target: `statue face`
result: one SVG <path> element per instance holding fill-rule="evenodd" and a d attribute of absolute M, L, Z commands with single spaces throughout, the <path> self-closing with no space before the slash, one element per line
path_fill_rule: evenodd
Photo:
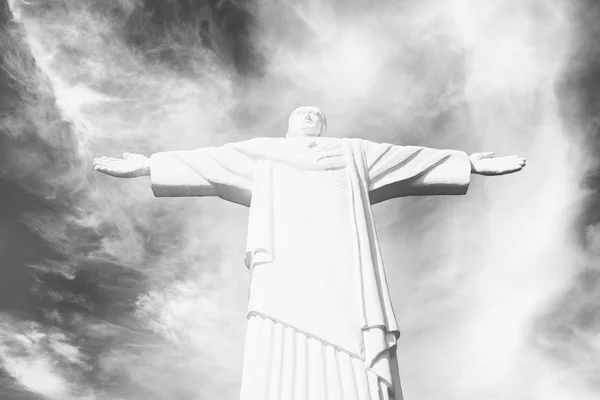
<path fill-rule="evenodd" d="M 326 119 L 324 115 L 319 108 L 312 106 L 303 106 L 294 110 L 290 116 L 287 137 L 300 136 L 320 136 L 325 132 L 327 124 Z"/>

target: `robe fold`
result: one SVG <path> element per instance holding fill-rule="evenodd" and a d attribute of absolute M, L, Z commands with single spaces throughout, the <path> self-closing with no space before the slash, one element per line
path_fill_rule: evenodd
<path fill-rule="evenodd" d="M 464 152 L 385 144 L 358 139 L 318 138 L 297 137 L 284 139 L 264 138 L 198 150 L 156 153 L 151 156 L 151 182 L 155 196 L 215 196 L 250 207 L 245 263 L 250 271 L 249 323 L 241 398 L 245 400 L 282 399 L 305 400 L 319 398 L 329 400 L 337 397 L 338 378 L 333 382 L 325 381 L 320 395 L 266 397 L 256 388 L 261 385 L 299 385 L 301 380 L 310 390 L 311 382 L 301 376 L 287 376 L 300 372 L 297 359 L 280 361 L 295 366 L 292 372 L 257 376 L 258 372 L 273 367 L 271 358 L 257 356 L 255 346 L 264 346 L 265 336 L 256 336 L 256 331 L 276 332 L 279 328 L 293 330 L 294 336 L 322 346 L 322 354 L 333 354 L 340 361 L 335 368 L 348 371 L 362 365 L 368 391 L 356 391 L 352 396 L 358 399 L 374 399 L 401 398 L 395 355 L 399 331 L 392 306 L 370 205 L 392 198 L 410 195 L 465 194 L 468 187 L 471 168 L 469 158 Z M 326 368 L 327 356 L 316 360 Z M 297 352 L 290 352 L 286 357 L 299 357 Z"/>

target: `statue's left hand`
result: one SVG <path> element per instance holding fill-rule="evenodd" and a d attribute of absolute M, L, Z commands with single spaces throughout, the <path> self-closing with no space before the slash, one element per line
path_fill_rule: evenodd
<path fill-rule="evenodd" d="M 475 174 L 487 175 L 488 176 L 501 175 L 513 173 L 522 170 L 526 164 L 526 160 L 523 158 L 515 155 L 511 156 L 494 158 L 494 152 L 486 152 L 482 153 L 475 153 L 469 156 L 471 164 L 471 172 Z"/>
<path fill-rule="evenodd" d="M 124 153 L 122 159 L 109 157 L 103 157 L 94 159 L 94 166 L 95 170 L 110 176 L 122 178 L 133 178 L 143 176 L 150 175 L 150 161 L 148 157 L 140 154 L 136 154 Z"/>

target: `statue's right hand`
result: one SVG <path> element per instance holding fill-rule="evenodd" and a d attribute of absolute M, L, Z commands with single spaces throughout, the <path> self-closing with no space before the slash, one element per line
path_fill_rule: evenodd
<path fill-rule="evenodd" d="M 94 169 L 100 172 L 110 176 L 122 178 L 132 178 L 141 176 L 150 175 L 150 159 L 144 155 L 136 154 L 124 153 L 122 158 L 102 157 L 93 159 Z"/>

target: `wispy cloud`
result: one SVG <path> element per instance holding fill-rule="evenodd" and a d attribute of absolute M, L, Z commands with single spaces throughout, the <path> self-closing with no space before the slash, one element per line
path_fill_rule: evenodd
<path fill-rule="evenodd" d="M 66 398 L 72 398 L 76 388 L 75 384 L 90 367 L 87 364 L 87 357 L 81 353 L 78 346 L 72 344 L 75 338 L 58 329 L 53 329 L 34 322 L 24 322 L 5 314 L 0 319 L 0 357 L 2 368 L 12 376 L 23 388 L 53 399 Z M 90 398 L 82 392 L 77 398 Z"/>
<path fill-rule="evenodd" d="M 227 3 L 217 13 L 211 4 L 123 0 L 104 2 L 89 1 L 10 1 L 14 22 L 2 31 L 3 99 L 7 99 L 0 123 L 3 151 L 0 176 L 18 185 L 8 187 L 15 196 L 1 205 L 14 211 L 1 226 L 13 256 L 4 276 L 17 273 L 26 306 L 4 305 L 0 328 L 0 360 L 15 389 L 51 399 L 95 399 L 234 398 L 238 395 L 244 340 L 247 275 L 242 263 L 247 210 L 215 199 L 153 199 L 146 180 L 118 181 L 92 172 L 91 158 L 102 155 L 194 148 L 260 136 L 282 136 L 289 111 L 301 104 L 318 104 L 328 116 L 330 134 L 397 143 L 525 155 L 529 166 L 518 175 L 473 180 L 468 197 L 402 199 L 375 207 L 397 315 L 404 334 L 398 350 L 406 398 L 514 399 L 591 399 L 599 384 L 597 378 L 598 345 L 594 301 L 598 291 L 581 276 L 598 272 L 588 266 L 597 256 L 597 229 L 590 225 L 587 242 L 578 241 L 576 220 L 585 194 L 578 186 L 579 177 L 593 164 L 576 135 L 565 135 L 561 111 L 571 99 L 560 95 L 554 84 L 568 69 L 569 45 L 575 38 L 569 2 L 442 0 L 365 3 L 360 1 Z M 17 226 L 26 233 L 11 236 L 8 228 Z"/>

